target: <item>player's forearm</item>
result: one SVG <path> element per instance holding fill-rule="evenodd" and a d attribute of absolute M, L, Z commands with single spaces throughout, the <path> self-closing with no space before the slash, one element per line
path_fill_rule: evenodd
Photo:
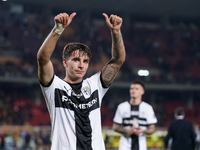
<path fill-rule="evenodd" d="M 115 60 L 117 64 L 122 65 L 125 60 L 126 52 L 125 53 L 125 48 L 121 32 L 120 30 L 113 30 L 111 31 L 112 39 L 112 56 L 114 60 Z"/>
<path fill-rule="evenodd" d="M 122 134 L 126 134 L 126 128 L 125 130 L 122 126 L 114 124 L 113 127 L 113 129 L 114 131 Z"/>
<path fill-rule="evenodd" d="M 102 72 L 102 78 L 105 86 L 107 87 L 112 83 L 116 76 L 121 66 L 125 60 L 125 50 L 122 38 L 121 32 L 119 31 L 113 31 L 115 30 L 111 31 L 112 39 L 112 58 L 103 69 Z"/>
<path fill-rule="evenodd" d="M 56 33 L 53 31 L 51 31 L 43 43 L 39 50 L 37 54 L 37 58 L 39 62 L 43 63 L 48 62 L 54 50 L 58 39 L 60 35 Z"/>
<path fill-rule="evenodd" d="M 145 131 L 144 129 L 144 133 L 148 135 L 149 135 L 155 132 L 155 125 L 150 125 Z"/>

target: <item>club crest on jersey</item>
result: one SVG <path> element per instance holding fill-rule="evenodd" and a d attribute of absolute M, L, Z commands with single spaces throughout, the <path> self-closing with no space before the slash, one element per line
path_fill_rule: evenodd
<path fill-rule="evenodd" d="M 91 93 L 91 91 L 88 86 L 82 88 L 82 93 L 84 93 L 86 95 L 90 95 Z"/>

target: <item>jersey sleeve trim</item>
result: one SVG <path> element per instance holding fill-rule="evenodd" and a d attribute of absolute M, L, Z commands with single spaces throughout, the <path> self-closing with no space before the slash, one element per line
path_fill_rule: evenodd
<path fill-rule="evenodd" d="M 120 123 L 118 123 L 114 121 L 112 122 L 118 125 L 123 125 Z"/>
<path fill-rule="evenodd" d="M 151 123 L 146 126 L 155 125 L 158 124 L 156 123 L 158 122 L 154 123 Z"/>
<path fill-rule="evenodd" d="M 55 76 L 53 76 L 49 83 L 46 85 L 44 85 L 39 79 L 39 83 L 44 87 L 48 87 L 52 84 L 54 77 Z"/>

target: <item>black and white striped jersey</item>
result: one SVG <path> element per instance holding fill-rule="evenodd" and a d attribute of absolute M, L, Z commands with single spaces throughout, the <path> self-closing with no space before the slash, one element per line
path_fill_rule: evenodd
<path fill-rule="evenodd" d="M 52 143 L 51 150 L 105 150 L 105 147 L 102 135 L 101 122 L 101 117 L 100 108 L 103 96 L 104 96 L 108 89 L 109 88 L 103 88 L 100 77 L 101 72 L 99 72 L 77 84 L 70 84 L 61 79 L 55 75 L 54 76 L 51 83 L 48 87 L 41 86 L 42 91 L 45 98 L 48 110 L 50 115 L 52 128 Z"/>
<path fill-rule="evenodd" d="M 148 125 L 154 124 L 157 123 L 157 119 L 151 105 L 147 103 L 142 101 L 139 105 L 134 106 L 129 103 L 129 100 L 118 105 L 113 121 L 113 122 L 118 124 L 123 125 L 123 127 L 127 129 L 132 127 L 133 126 L 142 128 L 143 130 L 147 129 Z M 140 134 L 139 136 L 133 135 L 122 135 L 119 142 L 119 150 L 147 150 L 146 142 L 146 138 L 145 134 Z"/>

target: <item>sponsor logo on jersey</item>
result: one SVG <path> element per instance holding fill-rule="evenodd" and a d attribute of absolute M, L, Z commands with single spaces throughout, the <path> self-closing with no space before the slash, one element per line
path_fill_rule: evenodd
<path fill-rule="evenodd" d="M 90 94 L 89 98 L 86 98 L 80 94 L 77 94 L 73 92 L 72 93 L 70 97 L 67 92 L 63 90 L 59 89 L 55 89 L 55 106 L 58 107 L 67 108 L 73 110 L 77 109 L 82 110 L 87 110 L 91 111 L 95 109 L 100 107 L 99 105 L 98 92 L 97 90 Z"/>
<path fill-rule="evenodd" d="M 86 109 L 92 107 L 96 102 L 97 104 L 97 98 L 93 99 L 89 102 L 84 104 L 78 104 L 74 103 L 71 99 L 64 95 L 62 95 L 62 102 L 66 102 L 76 108 L 82 109 Z"/>

